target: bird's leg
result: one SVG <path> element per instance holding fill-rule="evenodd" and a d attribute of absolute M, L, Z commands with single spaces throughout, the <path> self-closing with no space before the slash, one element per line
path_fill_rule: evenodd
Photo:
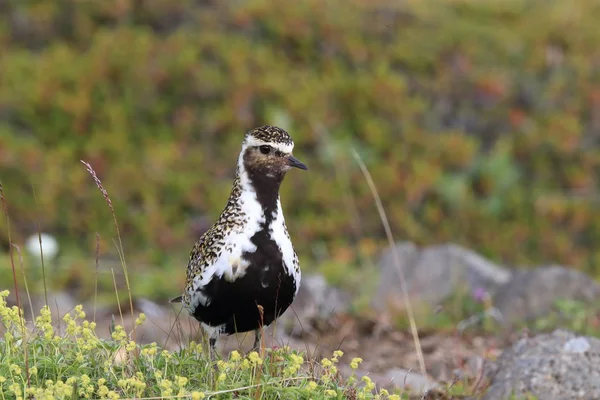
<path fill-rule="evenodd" d="M 212 337 L 210 338 L 209 339 L 209 348 L 210 358 L 212 362 L 216 361 L 216 341 L 217 339 L 213 337 Z"/>
<path fill-rule="evenodd" d="M 255 338 L 253 346 L 251 351 L 255 351 L 259 352 L 261 341 L 261 339 L 262 333 L 260 328 L 258 328 L 254 330 L 255 334 Z"/>
<path fill-rule="evenodd" d="M 216 361 L 217 361 L 216 339 L 215 337 L 210 337 L 209 340 L 209 347 L 210 359 L 215 375 L 214 385 L 216 385 L 217 380 L 216 382 L 216 380 L 219 374 L 219 370 L 218 365 Z M 216 390 L 216 386 L 214 387 Z"/>
<path fill-rule="evenodd" d="M 251 351 L 256 351 L 260 353 L 259 349 L 260 349 L 261 340 L 263 323 L 264 323 L 264 309 L 262 305 L 258 304 L 257 303 L 257 308 L 259 312 L 260 319 L 260 323 L 258 328 L 254 330 L 255 334 L 255 339 L 253 347 Z"/>

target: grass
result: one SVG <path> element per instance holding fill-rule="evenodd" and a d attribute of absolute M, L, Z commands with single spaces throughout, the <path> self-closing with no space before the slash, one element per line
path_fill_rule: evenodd
<path fill-rule="evenodd" d="M 269 399 L 292 398 L 363 398 L 400 399 L 400 395 L 390 395 L 384 389 L 376 393 L 374 383 L 367 377 L 360 380 L 353 376 L 341 381 L 337 368 L 338 359 L 344 354 L 339 351 L 319 361 L 306 359 L 305 355 L 286 347 L 264 350 L 263 355 L 253 351 L 244 357 L 237 351 L 230 352 L 228 358 L 212 363 L 202 343 L 191 342 L 177 351 L 162 350 L 156 343 L 141 345 L 132 340 L 132 332 L 128 332 L 120 325 L 116 325 L 109 340 L 99 339 L 95 331 L 96 324 L 87 320 L 82 307 L 78 306 L 59 321 L 53 321 L 49 308 L 44 306 L 30 329 L 26 329 L 22 311 L 17 307 L 7 307 L 8 290 L 0 293 L 0 319 L 6 330 L 0 342 L 0 399 L 32 397 L 39 399 L 92 398 L 155 398 L 159 397 L 200 399 L 213 397 L 224 398 L 256 398 Z M 137 327 L 145 322 L 145 314 L 138 314 L 136 321 Z M 353 359 L 350 367 L 357 370 L 361 359 Z M 25 362 L 25 351 L 30 361 L 28 366 Z"/>

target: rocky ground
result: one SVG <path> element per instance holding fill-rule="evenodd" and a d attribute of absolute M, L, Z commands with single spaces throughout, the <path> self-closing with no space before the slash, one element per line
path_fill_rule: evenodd
<path fill-rule="evenodd" d="M 434 393 L 436 389 L 445 392 L 453 383 L 462 382 L 473 393 L 479 393 L 485 400 L 508 399 L 512 393 L 519 395 L 530 393 L 541 399 L 600 399 L 600 339 L 576 335 L 566 330 L 557 330 L 552 333 L 533 335 L 519 327 L 521 323 L 543 317 L 552 312 L 557 300 L 564 299 L 577 300 L 592 306 L 600 293 L 600 285 L 583 273 L 561 266 L 546 266 L 525 270 L 514 270 L 493 264 L 476 253 L 454 245 L 444 245 L 420 248 L 410 243 L 399 243 L 396 247 L 385 252 L 380 259 L 380 283 L 371 305 L 374 317 L 353 315 L 348 308 L 352 295 L 328 286 L 321 275 L 305 276 L 298 298 L 291 309 L 272 327 L 265 332 L 267 346 L 285 345 L 304 350 L 315 356 L 330 356 L 335 349 L 344 350 L 343 362 L 357 356 L 365 359 L 358 374 L 369 374 L 381 387 L 392 388 L 405 387 L 420 393 Z M 409 330 L 399 328 L 391 322 L 396 311 L 405 307 L 401 293 L 400 272 L 404 277 L 413 304 L 428 304 L 433 310 L 458 291 L 466 291 L 476 297 L 487 298 L 490 303 L 489 310 L 501 329 L 491 334 L 471 334 L 457 326 L 453 329 L 419 329 L 419 336 L 426 372 L 420 373 L 418 353 Z M 158 343 L 172 349 L 182 345 L 190 337 L 199 338 L 198 324 L 187 316 L 179 307 L 138 298 L 135 303 L 136 312 L 145 312 L 148 321 L 137 332 L 139 341 Z M 62 314 L 76 306 L 76 301 L 67 293 L 55 293 L 49 301 Z M 252 335 L 239 335 L 220 341 L 220 352 L 251 345 Z M 116 310 L 99 309 L 96 314 L 99 335 L 109 337 L 108 327 Z M 125 325 L 131 326 L 131 316 L 124 315 Z M 351 373 L 348 369 L 341 368 L 341 374 Z"/>

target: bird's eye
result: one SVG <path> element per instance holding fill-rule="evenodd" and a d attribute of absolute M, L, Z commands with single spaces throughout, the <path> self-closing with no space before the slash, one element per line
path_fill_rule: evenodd
<path fill-rule="evenodd" d="M 271 150 L 271 146 L 267 145 L 263 145 L 259 147 L 262 154 L 269 154 Z"/>

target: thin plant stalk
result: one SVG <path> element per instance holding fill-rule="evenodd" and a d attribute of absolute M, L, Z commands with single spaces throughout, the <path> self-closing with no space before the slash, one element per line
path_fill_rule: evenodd
<path fill-rule="evenodd" d="M 123 245 L 119 227 L 114 209 L 111 200 L 96 173 L 90 164 L 82 160 L 80 160 L 94 180 L 95 184 L 101 192 L 108 205 L 113 218 L 113 220 L 116 230 L 118 240 L 117 249 L 123 270 L 125 278 L 129 299 L 132 322 L 132 328 L 133 338 L 135 341 L 135 333 L 136 329 L 132 296 L 132 294 L 128 274 L 127 264 L 126 264 Z"/>
<path fill-rule="evenodd" d="M 16 250 L 19 256 L 21 269 L 26 293 L 28 298 L 32 320 L 34 320 L 34 311 L 29 289 L 25 272 L 23 258 L 20 249 L 16 244 L 12 244 Z M 27 348 L 28 344 L 27 337 L 27 332 L 23 324 L 23 342 L 25 357 L 25 368 L 27 376 L 27 382 L 28 386 L 31 384 L 30 379 L 28 364 L 28 352 Z M 24 315 L 21 320 L 24 325 Z"/>
<path fill-rule="evenodd" d="M 124 328 L 124 320 L 121 307 L 120 299 L 119 297 L 117 284 L 113 268 L 111 268 L 111 270 L 113 281 L 114 287 L 119 313 L 121 320 L 121 324 Z"/>
<path fill-rule="evenodd" d="M 13 275 L 13 281 L 17 305 L 21 310 L 21 302 L 18 287 L 15 264 L 14 263 L 14 254 L 12 245 L 12 241 L 10 225 L 10 220 L 8 212 L 8 207 L 4 195 L 2 183 L 0 181 L 0 199 L 2 203 L 7 225 L 7 231 L 9 246 L 9 254 L 11 262 L 11 266 Z"/>
<path fill-rule="evenodd" d="M 26 275 L 25 271 L 23 258 L 20 249 L 17 245 L 13 243 L 12 246 L 14 246 L 15 250 L 16 250 L 19 257 L 21 270 L 24 284 L 27 297 L 29 302 L 30 310 L 32 317 L 33 320 L 35 315 L 34 312 L 33 305 L 29 289 Z"/>
<path fill-rule="evenodd" d="M 99 276 L 98 278 L 99 266 L 99 256 L 100 238 L 99 234 L 97 231 L 96 235 L 95 268 L 95 277 L 94 300 L 93 321 L 96 322 L 97 297 L 98 293 L 98 282 Z"/>
<path fill-rule="evenodd" d="M 41 233 L 40 220 L 39 206 L 34 185 L 32 182 L 31 186 L 35 204 L 36 205 L 37 223 L 37 228 L 38 238 L 40 250 L 40 255 L 42 274 L 43 285 L 44 289 L 44 293 L 45 305 L 49 306 L 48 305 L 47 284 L 46 279 L 45 268 L 45 264 L 43 252 Z"/>
<path fill-rule="evenodd" d="M 18 309 L 19 309 L 19 313 L 23 338 L 23 344 L 25 368 L 29 384 L 28 352 L 27 347 L 27 334 L 24 317 L 22 314 L 23 310 L 19 293 L 17 277 L 14 259 L 13 245 L 10 226 L 10 221 L 7 203 L 4 195 L 2 183 L 0 181 L 0 200 L 2 203 L 7 225 L 7 232 L 9 244 L 9 252 L 13 277 L 13 281 Z"/>
<path fill-rule="evenodd" d="M 408 292 L 407 286 L 401 266 L 400 259 L 395 244 L 389 223 L 379 195 L 371 175 L 359 154 L 355 149 L 351 149 L 352 154 L 360 168 L 366 180 L 376 204 L 379 215 L 385 230 L 388 241 L 391 248 L 395 267 L 400 280 L 403 299 L 406 306 L 410 324 L 411 332 L 413 339 L 421 372 L 426 377 L 426 373 L 425 364 L 420 341 L 412 307 Z"/>

